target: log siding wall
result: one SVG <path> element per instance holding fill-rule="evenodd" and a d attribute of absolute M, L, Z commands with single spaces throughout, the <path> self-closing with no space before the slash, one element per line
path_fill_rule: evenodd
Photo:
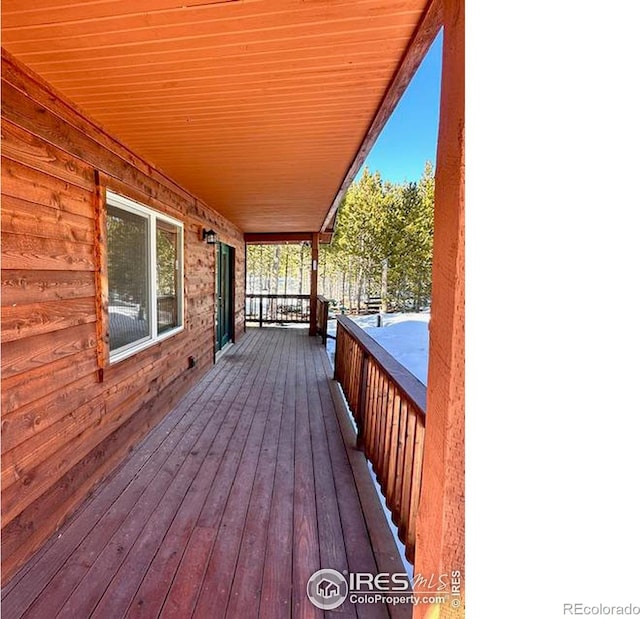
<path fill-rule="evenodd" d="M 108 134 L 2 49 L 2 574 L 5 582 L 54 531 L 91 490 L 211 366 L 214 358 L 215 250 L 201 240 L 201 228 L 215 228 L 221 241 L 236 248 L 235 335 L 238 340 L 244 331 L 244 245 L 243 232 Z M 104 204 L 101 198 L 106 187 L 184 222 L 185 330 L 116 364 L 109 365 L 102 316 L 104 312 Z M 197 357 L 197 367 L 189 369 L 189 356 Z"/>

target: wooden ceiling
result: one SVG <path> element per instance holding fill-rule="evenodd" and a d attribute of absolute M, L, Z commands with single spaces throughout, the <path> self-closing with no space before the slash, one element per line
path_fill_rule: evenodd
<path fill-rule="evenodd" d="M 143 156 L 248 232 L 318 231 L 328 226 L 338 201 L 431 42 L 439 24 L 427 0 L 2 0 L 2 44 L 16 57 L 34 70 L 125 144 Z"/>

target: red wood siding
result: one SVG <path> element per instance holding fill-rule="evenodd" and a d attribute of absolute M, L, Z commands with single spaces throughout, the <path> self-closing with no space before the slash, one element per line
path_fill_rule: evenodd
<path fill-rule="evenodd" d="M 240 230 L 103 131 L 3 50 L 2 67 L 2 558 L 3 579 L 9 578 L 57 527 L 105 474 L 109 472 L 212 365 L 214 338 L 215 251 L 201 240 L 202 227 L 214 228 L 222 241 L 236 248 L 236 337 L 243 334 L 244 264 L 244 239 Z M 99 183 L 184 222 L 185 331 L 99 372 L 103 365 L 101 310 L 101 264 L 104 260 L 98 213 Z M 187 367 L 190 355 L 198 359 L 195 369 Z"/>

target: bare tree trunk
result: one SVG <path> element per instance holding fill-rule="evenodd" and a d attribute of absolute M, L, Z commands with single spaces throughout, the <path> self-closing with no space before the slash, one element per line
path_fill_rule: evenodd
<path fill-rule="evenodd" d="M 304 245 L 302 244 L 300 245 L 299 268 L 299 285 L 298 294 L 302 294 L 304 277 L 303 278 L 304 252 Z"/>
<path fill-rule="evenodd" d="M 287 291 L 289 262 L 289 253 L 288 248 L 289 247 L 285 246 L 285 270 L 284 289 L 284 293 L 282 293 L 286 296 L 287 295 Z"/>
<path fill-rule="evenodd" d="M 361 265 L 358 270 L 356 285 L 357 293 L 357 310 L 360 314 L 362 297 L 363 287 L 363 270 Z"/>
<path fill-rule="evenodd" d="M 319 251 L 319 255 L 322 259 L 322 277 L 321 281 L 322 281 L 321 295 L 328 298 L 331 296 L 327 294 L 327 277 L 326 258 L 324 252 L 320 253 Z"/>
<path fill-rule="evenodd" d="M 341 303 L 341 307 L 345 308 L 346 304 L 345 302 L 346 286 L 346 273 L 344 270 L 342 273 L 342 282 Z"/>
<path fill-rule="evenodd" d="M 386 257 L 382 262 L 381 289 L 381 313 L 387 313 L 388 307 L 388 260 Z"/>
<path fill-rule="evenodd" d="M 348 302 L 349 311 L 351 311 L 353 304 L 353 286 L 352 263 L 352 259 L 350 256 L 349 258 L 347 270 L 348 278 L 348 298 L 349 304 Z"/>
<path fill-rule="evenodd" d="M 269 294 L 278 294 L 279 276 L 280 258 L 281 248 L 280 244 L 275 246 L 273 265 L 272 270 L 272 274 L 275 280 L 275 290 L 272 290 L 270 286 Z"/>

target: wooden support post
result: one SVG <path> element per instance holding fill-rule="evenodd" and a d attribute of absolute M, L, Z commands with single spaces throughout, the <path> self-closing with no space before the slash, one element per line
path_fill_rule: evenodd
<path fill-rule="evenodd" d="M 448 0 L 444 5 L 444 31 L 441 105 L 436 174 L 433 273 L 433 298 L 431 315 L 427 407 L 421 493 L 416 524 L 416 549 L 414 573 L 425 576 L 447 574 L 451 588 L 448 601 L 442 605 L 419 604 L 414 607 L 413 619 L 458 618 L 465 617 L 464 523 L 464 253 L 464 31 L 464 0 Z"/>
<path fill-rule="evenodd" d="M 102 179 L 98 170 L 94 170 L 95 187 L 94 194 L 94 209 L 96 237 L 95 245 L 96 261 L 95 281 L 96 291 L 96 345 L 98 376 L 99 383 L 104 381 L 104 371 L 109 363 L 109 339 L 108 286 L 106 242 L 107 238 L 107 220 L 105 196 Z"/>
<path fill-rule="evenodd" d="M 220 292 L 218 284 L 219 250 L 219 244 L 216 243 L 215 248 L 212 252 L 212 266 L 214 297 L 214 305 L 213 310 L 214 314 L 213 335 L 213 364 L 215 365 L 217 361 L 218 335 L 218 328 L 221 317 L 218 312 L 219 306 L 219 298 Z M 197 206 L 197 199 L 195 202 L 195 206 Z"/>
<path fill-rule="evenodd" d="M 311 262 L 312 260 L 310 279 L 310 298 L 309 335 L 314 337 L 317 333 L 317 307 L 318 285 L 318 269 L 319 247 L 319 234 L 315 232 L 312 236 L 311 253 Z"/>

